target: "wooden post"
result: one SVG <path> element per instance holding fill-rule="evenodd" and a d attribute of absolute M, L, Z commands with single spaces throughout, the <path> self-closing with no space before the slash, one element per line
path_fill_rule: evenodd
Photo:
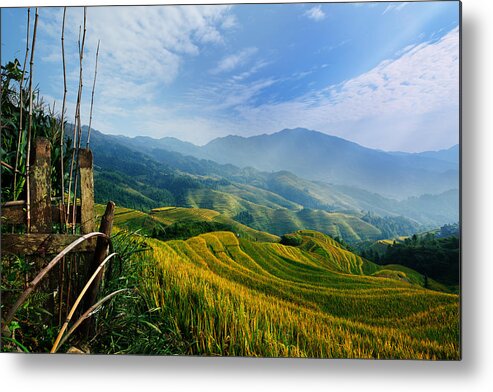
<path fill-rule="evenodd" d="M 93 167 L 93 158 L 92 151 L 88 149 L 81 149 L 79 153 L 80 180 L 81 182 L 81 231 L 83 235 L 94 231 L 95 225 L 94 200 L 94 190 Z"/>
<path fill-rule="evenodd" d="M 103 237 L 99 237 L 97 241 L 93 260 L 89 268 L 87 276 L 90 277 L 97 269 L 108 254 L 109 250 L 109 241 Z M 115 203 L 109 200 L 104 214 L 101 220 L 99 231 L 110 237 L 112 229 L 114 216 Z M 97 300 L 98 293 L 104 270 L 101 270 L 87 292 L 84 306 L 84 310 L 89 309 Z M 84 324 L 84 330 L 89 334 L 93 328 L 94 324 L 90 318 Z"/>
<path fill-rule="evenodd" d="M 29 178 L 30 212 L 30 233 L 48 234 L 52 232 L 51 184 L 51 147 L 48 139 L 37 136 L 32 158 L 31 172 Z M 56 291 L 57 283 L 51 274 L 48 280 L 43 282 L 41 286 L 42 290 L 52 293 Z M 36 266 L 35 271 L 45 267 L 46 259 L 40 254 L 36 254 L 32 256 L 32 260 Z M 47 306 L 49 311 L 54 315 L 55 307 L 54 296 L 50 296 Z"/>
<path fill-rule="evenodd" d="M 52 229 L 51 194 L 51 180 L 50 176 L 51 154 L 51 149 L 49 141 L 45 138 L 37 137 L 36 142 L 33 159 L 32 174 L 29 179 L 30 183 L 31 220 L 31 233 L 50 233 Z"/>

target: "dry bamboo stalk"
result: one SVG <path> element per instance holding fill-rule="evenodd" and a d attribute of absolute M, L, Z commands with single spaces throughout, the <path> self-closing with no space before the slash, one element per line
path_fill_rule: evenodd
<path fill-rule="evenodd" d="M 23 200 L 17 200 L 15 201 L 8 201 L 1 204 L 2 208 L 4 207 L 13 206 L 23 205 L 27 202 Z"/>
<path fill-rule="evenodd" d="M 86 32 L 86 23 L 87 7 L 84 7 L 83 30 L 82 38 L 82 42 L 80 48 L 80 61 L 79 68 L 80 72 L 79 77 L 79 87 L 80 87 L 76 113 L 77 113 L 77 119 L 76 123 L 78 136 L 76 154 L 76 158 L 74 163 L 76 168 L 74 179 L 74 192 L 73 196 L 74 198 L 73 205 L 76 205 L 77 192 L 77 188 L 79 176 L 79 154 L 81 143 L 82 130 L 81 121 L 80 109 L 82 97 L 83 83 L 83 59 L 85 42 Z M 75 235 L 75 223 L 72 227 L 72 231 Z M 75 212 L 73 215 L 73 222 L 75 222 Z"/>
<path fill-rule="evenodd" d="M 23 87 L 27 60 L 28 60 L 29 45 L 30 25 L 30 8 L 28 8 L 27 13 L 26 45 L 25 58 L 24 60 L 22 74 L 20 84 L 20 93 L 19 91 L 20 104 L 19 132 L 18 136 L 16 156 L 15 163 L 14 175 L 13 186 L 15 196 L 15 192 L 17 181 L 18 164 L 20 151 L 20 147 L 22 138 L 23 126 Z"/>
<path fill-rule="evenodd" d="M 70 198 L 71 186 L 73 174 L 73 168 L 75 159 L 76 139 L 76 127 L 74 123 L 73 132 L 73 146 L 71 162 L 70 166 L 69 179 L 68 185 L 67 202 L 67 212 L 66 210 L 67 217 L 67 221 L 68 223 L 68 218 L 70 207 L 70 203 L 71 199 Z M 74 224 L 74 222 L 71 223 Z"/>
<path fill-rule="evenodd" d="M 127 288 L 125 289 L 121 289 L 113 292 L 106 296 L 95 304 L 90 307 L 74 324 L 60 342 L 58 347 L 62 347 L 63 345 L 72 334 L 80 325 L 84 321 L 91 316 L 94 311 L 104 303 L 110 299 L 114 296 L 122 292 L 126 291 L 130 291 L 132 290 Z M 56 352 L 57 350 L 53 351 Z"/>
<path fill-rule="evenodd" d="M 99 232 L 93 232 L 82 236 L 73 242 L 69 245 L 61 252 L 51 260 L 49 264 L 39 272 L 37 276 L 29 283 L 27 288 L 21 295 L 16 302 L 9 311 L 5 319 L 4 324 L 2 330 L 8 329 L 8 326 L 12 320 L 15 314 L 18 309 L 24 302 L 29 295 L 36 287 L 39 283 L 50 270 L 65 256 L 73 249 L 83 242 L 93 237 L 102 237 L 106 238 L 110 240 L 106 234 Z"/>
<path fill-rule="evenodd" d="M 73 173 L 77 143 L 77 115 L 78 117 L 77 111 L 79 106 L 79 102 L 81 95 L 81 80 L 79 79 L 76 108 L 75 109 L 75 115 L 73 129 L 73 145 L 71 161 L 69 175 L 68 191 L 67 200 L 67 222 L 69 221 L 68 217 L 70 208 L 70 194 L 72 187 L 72 183 Z M 81 36 L 81 27 L 79 24 L 79 36 L 78 40 L 79 54 L 80 58 Z M 76 220 L 72 221 L 72 225 L 75 225 L 75 221 Z M 74 207 L 75 205 L 75 200 L 74 201 Z"/>
<path fill-rule="evenodd" d="M 22 176 L 24 176 L 24 173 L 23 173 L 17 169 L 7 163 L 3 161 L 1 161 L 1 166 L 3 166 L 11 170 L 16 174 L 18 173 L 19 174 Z"/>
<path fill-rule="evenodd" d="M 64 44 L 64 36 L 66 13 L 66 7 L 64 7 L 61 36 L 62 65 L 63 67 L 64 91 L 62 104 L 61 121 L 60 149 L 60 162 L 61 184 L 61 204 L 62 204 L 60 220 L 61 225 L 64 223 L 63 214 L 65 202 L 64 201 L 64 156 L 63 152 L 64 148 L 64 133 L 65 129 L 64 125 L 64 121 L 67 90 L 66 71 L 65 57 Z M 66 219 L 65 222 L 66 225 Z"/>
<path fill-rule="evenodd" d="M 72 283 L 71 285 L 72 279 L 72 265 L 74 261 L 74 255 L 71 256 L 73 257 L 68 256 L 69 260 L 67 268 L 67 274 L 68 280 L 67 285 L 66 306 L 66 315 L 68 315 L 68 310 L 70 305 L 71 297 L 71 293 Z"/>
<path fill-rule="evenodd" d="M 58 320 L 58 324 L 60 327 L 62 319 L 63 299 L 63 292 L 65 280 L 65 257 L 63 257 L 61 261 L 61 265 L 59 269 L 59 299 Z"/>
<path fill-rule="evenodd" d="M 90 114 L 89 124 L 87 140 L 86 147 L 86 149 L 89 148 L 90 138 L 92 119 L 93 108 L 94 94 L 96 82 L 97 72 L 98 59 L 100 44 L 100 40 L 98 40 L 98 44 L 97 47 L 95 65 L 94 78 L 91 97 Z"/>
<path fill-rule="evenodd" d="M 29 118 L 27 147 L 26 166 L 26 199 L 27 231 L 30 232 L 30 219 L 31 221 L 30 212 L 30 161 L 31 139 L 32 122 L 33 96 L 33 70 L 35 47 L 36 37 L 38 18 L 38 7 L 35 10 L 35 18 L 33 32 L 33 36 L 31 48 L 30 66 L 29 85 Z"/>
<path fill-rule="evenodd" d="M 104 266 L 110 259 L 116 255 L 116 253 L 112 253 L 104 259 L 90 278 L 84 287 L 74 303 L 69 314 L 64 323 L 60 331 L 50 352 L 51 353 L 55 353 L 57 349 L 61 339 L 74 313 L 82 299 L 92 283 L 99 273 Z"/>

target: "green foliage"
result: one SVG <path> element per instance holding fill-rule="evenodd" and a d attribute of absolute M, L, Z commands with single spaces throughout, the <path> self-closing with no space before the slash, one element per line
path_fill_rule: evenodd
<path fill-rule="evenodd" d="M 415 240 L 408 239 L 403 243 L 398 243 L 391 245 L 381 257 L 380 264 L 393 264 L 397 263 L 413 269 L 437 281 L 448 285 L 457 286 L 459 285 L 460 252 L 459 247 L 460 243 L 457 237 L 436 238 L 431 234 Z"/>
<path fill-rule="evenodd" d="M 91 352 L 105 354 L 145 354 L 168 355 L 179 352 L 180 344 L 169 330 L 171 321 L 160 317 L 158 308 L 152 308 L 148 298 L 143 295 L 142 287 L 146 285 L 145 281 L 154 277 L 156 265 L 154 261 L 148 257 L 150 249 L 145 238 L 135 232 L 121 231 L 117 230 L 117 234 L 112 237 L 115 252 L 119 255 L 106 273 L 105 279 L 100 297 L 123 288 L 131 289 L 132 291 L 117 295 L 110 302 L 105 304 L 96 314 L 96 335 L 89 340 Z"/>
<path fill-rule="evenodd" d="M 18 310 L 16 316 L 12 322 L 7 326 L 10 332 L 9 336 L 1 335 L 1 352 L 49 352 L 57 332 L 57 326 L 52 323 L 53 315 L 45 309 L 53 297 L 52 293 L 48 293 L 43 291 L 34 291 L 27 299 Z M 26 258 L 8 254 L 3 254 L 1 262 L 1 272 L 0 270 L 1 281 L 0 290 L 2 295 L 1 310 L 3 316 L 27 286 L 29 278 L 34 270 L 34 263 Z"/>
<path fill-rule="evenodd" d="M 391 216 L 381 217 L 369 212 L 361 218 L 363 221 L 367 222 L 380 230 L 382 238 L 392 238 L 398 236 L 407 235 L 411 235 L 417 232 L 422 228 L 420 224 L 402 216 L 395 217 Z"/>
<path fill-rule="evenodd" d="M 292 234 L 286 234 L 281 236 L 281 240 L 280 243 L 284 245 L 291 246 L 299 246 L 302 244 L 303 240 L 301 236 L 300 235 Z"/>
<path fill-rule="evenodd" d="M 396 264 L 408 267 L 422 274 L 427 280 L 431 278 L 436 281 L 446 285 L 457 291 L 459 283 L 460 257 L 460 238 L 456 235 L 443 237 L 444 233 L 457 233 L 457 226 L 453 225 L 446 225 L 439 230 L 409 237 L 402 237 L 392 240 L 386 240 L 368 244 L 360 245 L 358 250 L 360 255 L 365 258 L 381 265 Z"/>
<path fill-rule="evenodd" d="M 121 173 L 108 170 L 102 171 L 97 169 L 95 172 L 95 202 L 104 203 L 108 200 L 113 200 L 116 204 L 143 211 L 165 205 L 174 205 L 175 199 L 173 195 L 165 189 L 160 189 L 144 184 L 138 182 L 132 177 L 121 174 Z"/>
<path fill-rule="evenodd" d="M 23 199 L 25 195 L 25 189 L 28 135 L 29 90 L 24 86 L 20 86 L 22 71 L 19 61 L 17 59 L 1 67 L 1 121 L 2 127 L 1 150 L 2 161 L 15 169 L 19 134 L 21 94 L 19 89 L 22 88 L 23 119 L 20 140 L 19 160 L 17 162 L 18 172 L 16 185 L 14 190 L 14 171 L 3 164 L 1 168 L 2 184 L 2 201 Z M 60 169 L 61 149 L 60 145 L 61 133 L 61 125 L 60 120 L 53 111 L 49 110 L 44 102 L 39 99 L 39 92 L 36 88 L 33 92 L 33 109 L 31 135 L 31 148 L 34 148 L 36 138 L 42 136 L 49 140 L 51 148 L 51 184 L 52 196 L 61 196 L 61 178 Z M 64 154 L 64 169 L 68 166 L 71 155 L 70 138 L 66 138 L 63 146 Z"/>

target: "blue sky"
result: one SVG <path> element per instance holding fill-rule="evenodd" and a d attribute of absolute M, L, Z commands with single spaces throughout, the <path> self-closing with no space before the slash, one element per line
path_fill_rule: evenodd
<path fill-rule="evenodd" d="M 227 5 L 214 6 L 88 7 L 82 121 L 88 123 L 96 46 L 99 39 L 101 43 L 92 127 L 107 133 L 128 135 L 171 136 L 202 145 L 214 138 L 232 134 L 247 136 L 278 131 L 284 128 L 305 127 L 345 138 L 366 146 L 385 150 L 420 151 L 447 148 L 459 142 L 459 6 L 457 1 L 428 2 Z M 35 79 L 47 103 L 57 102 L 56 107 L 60 110 L 63 91 L 60 38 L 63 8 L 40 8 L 39 27 L 35 55 Z M 67 116 L 72 121 L 77 93 L 78 75 L 77 39 L 83 14 L 82 8 L 68 8 L 65 38 L 69 85 Z M 26 9 L 2 9 L 2 64 L 15 57 L 24 59 Z"/>

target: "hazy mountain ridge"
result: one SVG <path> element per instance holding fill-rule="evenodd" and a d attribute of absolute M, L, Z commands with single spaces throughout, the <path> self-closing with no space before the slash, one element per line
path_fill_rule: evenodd
<path fill-rule="evenodd" d="M 436 151 L 427 151 L 418 153 L 396 152 L 390 152 L 391 154 L 403 156 L 422 157 L 426 158 L 430 158 L 452 163 L 457 164 L 459 163 L 460 153 L 460 147 L 458 144 L 449 148 Z"/>
<path fill-rule="evenodd" d="M 423 204 L 423 196 L 402 201 L 393 200 L 355 187 L 330 184 L 306 180 L 286 171 L 268 173 L 249 168 L 241 169 L 229 164 L 224 165 L 208 160 L 200 159 L 159 148 L 149 148 L 148 143 L 154 139 L 144 137 L 131 139 L 106 135 L 97 131 L 92 131 L 91 146 L 94 152 L 96 169 L 96 197 L 112 198 L 123 206 L 147 210 L 166 205 L 212 208 L 240 220 L 253 213 L 256 222 L 243 222 L 257 229 L 280 235 L 287 231 L 310 227 L 336 235 L 343 226 L 331 226 L 334 221 L 338 225 L 353 216 L 350 226 L 356 225 L 359 229 L 346 231 L 345 239 L 377 238 L 382 235 L 379 228 L 366 228 L 361 219 L 369 210 L 383 217 L 388 216 L 400 219 L 394 234 L 411 234 L 409 227 L 434 227 L 458 221 L 458 190 L 450 191 L 449 197 L 444 199 L 444 195 L 427 195 Z M 276 219 L 283 222 L 274 224 Z M 343 214 L 337 216 L 330 213 Z M 406 221 L 402 216 L 410 218 Z M 146 148 L 139 147 L 142 143 Z"/>
<path fill-rule="evenodd" d="M 288 170 L 299 176 L 312 180 L 317 180 L 335 184 L 355 186 L 390 197 L 405 198 L 411 196 L 418 196 L 425 193 L 439 193 L 458 187 L 458 165 L 453 162 L 445 161 L 427 155 L 413 154 L 393 154 L 367 148 L 346 140 L 314 131 L 298 128 L 285 130 L 269 135 L 262 135 L 246 138 L 235 136 L 230 136 L 213 140 L 202 148 L 205 153 L 220 163 L 231 163 L 241 167 L 252 166 L 259 170 L 266 171 Z"/>
<path fill-rule="evenodd" d="M 173 138 L 154 139 L 143 137 L 130 138 L 120 137 L 128 147 L 151 154 L 154 149 L 163 149 L 212 161 L 222 164 L 232 164 L 241 168 L 252 167 L 260 171 L 271 172 L 286 170 L 304 178 L 333 184 L 354 186 L 389 197 L 404 199 L 411 196 L 419 196 L 426 193 L 437 194 L 453 189 L 458 189 L 458 145 L 446 150 L 417 153 L 387 152 L 371 149 L 341 138 L 301 128 L 283 130 L 273 134 L 265 134 L 249 137 L 236 136 L 232 135 L 215 139 L 201 147 Z"/>

